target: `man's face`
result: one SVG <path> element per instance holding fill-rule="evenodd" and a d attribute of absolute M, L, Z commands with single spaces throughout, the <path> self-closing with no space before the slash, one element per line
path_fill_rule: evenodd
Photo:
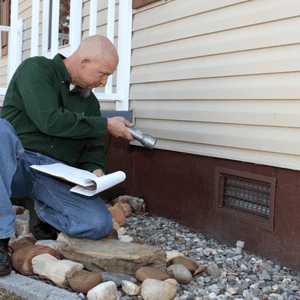
<path fill-rule="evenodd" d="M 80 73 L 80 78 L 78 84 L 81 89 L 81 95 L 86 99 L 91 93 L 91 89 L 101 86 L 105 86 L 108 80 L 108 76 L 112 75 L 116 68 L 116 64 L 111 61 L 104 62 L 97 58 L 96 58 L 88 62 L 83 63 Z"/>

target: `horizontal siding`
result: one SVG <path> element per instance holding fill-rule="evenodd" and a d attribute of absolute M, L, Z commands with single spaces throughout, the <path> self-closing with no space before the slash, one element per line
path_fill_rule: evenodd
<path fill-rule="evenodd" d="M 218 9 L 212 13 L 207 7 L 204 11 L 203 1 L 198 1 L 197 4 L 192 6 L 196 9 L 191 10 L 189 15 L 184 15 L 178 16 L 178 19 L 172 19 L 173 15 L 166 11 L 166 16 L 170 17 L 163 23 L 160 15 L 155 15 L 155 19 L 149 18 L 153 21 L 155 20 L 161 24 L 160 26 L 149 27 L 142 30 L 141 26 L 146 17 L 145 15 L 140 17 L 136 15 L 134 27 L 136 37 L 133 46 L 135 48 L 142 47 L 153 44 L 163 43 L 189 37 L 193 37 L 199 35 L 209 34 L 264 23 L 288 18 L 297 17 L 300 7 L 299 1 L 295 0 L 286 2 L 281 0 L 266 1 L 262 0 L 259 6 L 256 1 L 249 1 L 240 5 L 235 5 L 225 6 L 231 2 L 227 1 L 219 1 Z M 167 9 L 170 6 L 175 5 L 170 3 L 159 10 Z M 244 1 L 230 1 L 233 3 L 240 3 Z M 226 7 L 220 10 L 221 4 Z M 180 21 L 180 27 L 175 23 Z M 191 15 L 192 10 L 193 15 Z"/>
<path fill-rule="evenodd" d="M 268 49 L 250 50 L 241 52 L 218 55 L 208 56 L 164 62 L 155 64 L 141 65 L 134 67 L 131 74 L 131 83 L 134 84 L 148 82 L 146 83 L 155 82 L 200 78 L 223 77 L 242 75 L 267 74 L 270 73 L 296 72 L 300 70 L 300 44 L 290 46 L 269 48 Z"/>
<path fill-rule="evenodd" d="M 220 1 L 198 0 L 193 1 L 175 0 L 141 11 L 135 11 L 133 21 L 132 64 L 130 98 L 130 106 L 135 112 L 137 128 L 158 138 L 156 148 L 244 161 L 300 170 L 296 163 L 300 157 L 300 84 L 300 1 L 265 0 L 239 1 L 224 0 Z"/>
<path fill-rule="evenodd" d="M 300 138 L 299 129 L 295 128 L 289 128 L 289 129 L 277 127 L 265 127 L 240 125 L 213 123 L 189 122 L 158 120 L 145 119 L 141 120 L 137 117 L 136 123 L 139 128 L 145 129 L 145 133 L 150 128 L 155 137 L 170 140 L 183 142 L 196 143 L 221 147 L 227 147 L 259 151 L 289 154 L 300 156 Z M 277 141 L 280 136 L 280 143 Z"/>
<path fill-rule="evenodd" d="M 300 128 L 300 120 L 299 116 L 300 110 L 300 100 L 290 101 L 284 101 L 280 100 L 276 101 L 271 100 L 267 101 L 261 101 L 257 100 L 249 101 L 242 100 L 234 101 L 190 101 L 186 100 L 182 101 L 132 101 L 131 104 L 135 110 L 135 114 L 140 119 L 165 120 L 172 121 L 190 122 L 213 123 L 217 120 L 218 124 L 237 124 L 266 126 L 277 127 L 285 127 Z"/>
<path fill-rule="evenodd" d="M 241 51 L 246 51 L 252 49 L 268 48 L 300 43 L 300 18 L 292 18 L 284 20 L 241 28 L 234 29 L 227 31 L 197 36 L 165 43 L 154 45 L 150 45 L 144 48 L 138 48 L 133 51 L 132 60 L 133 66 L 142 64 L 146 64 L 183 59 L 227 53 Z"/>
<path fill-rule="evenodd" d="M 237 100 L 242 99 L 299 99 L 300 91 L 300 70 L 299 72 L 291 73 L 260 75 L 254 75 L 234 77 L 221 77 L 210 79 L 201 79 L 174 81 L 149 83 L 138 84 L 131 86 L 130 99 L 136 100 L 153 99 L 157 100 L 166 99 L 221 99 L 233 99 Z"/>
<path fill-rule="evenodd" d="M 162 5 L 158 7 L 156 6 L 145 11 L 141 10 L 136 10 L 134 15 L 133 24 L 133 30 L 136 31 L 145 28 L 153 27 L 158 25 L 176 20 L 211 11 L 226 7 L 231 5 L 243 3 L 251 1 L 252 0 L 209 0 L 211 1 L 203 0 L 191 0 L 179 3 L 178 4 L 178 0 L 167 1 Z"/>

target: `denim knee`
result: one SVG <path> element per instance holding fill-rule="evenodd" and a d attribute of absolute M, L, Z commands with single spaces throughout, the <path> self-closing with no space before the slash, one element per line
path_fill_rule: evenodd
<path fill-rule="evenodd" d="M 108 234 L 113 227 L 112 218 L 110 217 L 109 219 L 109 216 L 106 220 L 102 220 L 101 224 L 97 223 L 94 223 L 86 233 L 86 238 L 94 239 L 95 240 L 100 239 L 108 235 Z"/>
<path fill-rule="evenodd" d="M 84 220 L 78 221 L 80 220 L 72 220 L 72 224 L 68 229 L 69 232 L 64 232 L 67 234 L 74 237 L 81 238 L 87 238 L 96 240 L 104 237 L 108 235 L 113 226 L 112 220 L 112 216 L 109 210 L 105 211 L 102 211 L 98 214 L 94 213 L 92 217 L 92 215 L 87 216 Z"/>

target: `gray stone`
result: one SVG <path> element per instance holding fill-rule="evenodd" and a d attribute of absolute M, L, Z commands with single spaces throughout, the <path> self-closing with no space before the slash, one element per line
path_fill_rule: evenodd
<path fill-rule="evenodd" d="M 213 276 L 214 278 L 218 278 L 221 274 L 221 269 L 220 271 L 219 267 L 215 264 L 208 266 L 206 271 L 209 276 Z"/>
<path fill-rule="evenodd" d="M 271 276 L 269 274 L 265 273 L 260 273 L 259 276 L 259 280 L 269 280 L 267 281 L 271 280 Z"/>
<path fill-rule="evenodd" d="M 58 288 L 58 287 L 47 284 L 37 280 L 12 272 L 9 276 L 0 277 L 0 287 L 13 293 L 17 296 L 19 296 L 23 299 L 34 300 L 82 300 L 76 293 L 71 293 L 63 289 Z"/>
<path fill-rule="evenodd" d="M 93 240 L 89 239 L 79 239 L 65 236 L 64 234 L 60 240 L 60 236 L 58 240 L 66 241 L 69 245 L 61 250 L 62 255 L 66 258 L 73 261 L 78 262 L 83 264 L 87 270 L 94 271 L 104 271 L 134 275 L 139 268 L 143 266 L 147 266 L 159 269 L 165 272 L 166 268 L 166 262 L 165 253 L 161 248 L 133 243 L 128 243 L 110 239 Z"/>
<path fill-rule="evenodd" d="M 193 280 L 192 275 L 188 269 L 184 266 L 180 264 L 175 264 L 173 265 L 172 265 L 167 268 L 167 272 L 171 277 L 176 279 L 177 281 L 178 282 L 184 284 L 188 284 Z"/>
<path fill-rule="evenodd" d="M 137 279 L 136 278 L 129 275 L 118 273 L 106 272 L 98 271 L 101 275 L 102 276 L 102 280 L 103 282 L 112 281 L 116 284 L 117 287 L 119 287 L 122 285 L 122 281 L 130 281 L 134 283 L 137 283 Z"/>

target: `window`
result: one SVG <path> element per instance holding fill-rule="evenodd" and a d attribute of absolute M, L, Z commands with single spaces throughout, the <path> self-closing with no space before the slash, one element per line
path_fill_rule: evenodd
<path fill-rule="evenodd" d="M 132 4 L 132 8 L 135 9 L 139 8 L 154 2 L 161 1 L 159 0 L 133 0 Z"/>
<path fill-rule="evenodd" d="M 70 0 L 60 0 L 59 11 L 59 26 L 58 45 L 59 47 L 67 45 L 69 45 L 70 24 Z M 51 31 L 52 25 L 51 27 L 52 18 L 51 13 L 52 15 L 52 8 L 53 0 L 50 0 L 50 7 L 49 12 L 50 10 L 49 25 L 49 33 L 48 50 L 52 49 L 51 48 Z"/>
<path fill-rule="evenodd" d="M 217 213 L 229 217 L 234 218 L 267 230 L 273 231 L 273 218 L 274 210 L 275 188 L 276 179 L 274 178 L 222 168 L 216 168 L 215 187 L 215 208 Z"/>
<path fill-rule="evenodd" d="M 1 25 L 6 26 L 10 26 L 10 0 L 0 0 L 0 11 L 1 9 L 0 17 L 0 21 Z M 1 39 L 2 55 L 7 55 L 8 53 L 8 32 L 2 32 L 1 35 Z"/>

